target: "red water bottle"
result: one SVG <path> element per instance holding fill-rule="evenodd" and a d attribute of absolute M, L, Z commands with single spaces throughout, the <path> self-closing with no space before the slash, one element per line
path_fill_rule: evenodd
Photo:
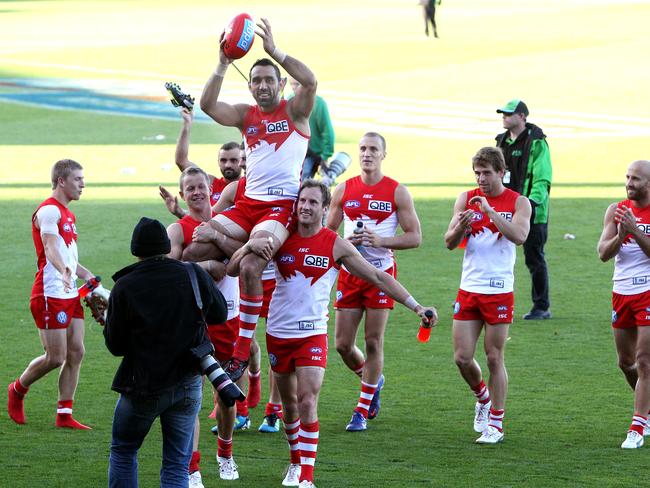
<path fill-rule="evenodd" d="M 101 278 L 100 276 L 94 276 L 88 280 L 78 289 L 79 297 L 83 298 L 93 291 L 96 287 L 100 286 Z"/>
<path fill-rule="evenodd" d="M 425 315 L 426 319 L 422 319 L 418 333 L 417 338 L 420 342 L 425 343 L 429 341 L 432 327 L 431 321 L 433 318 L 433 312 L 430 310 L 426 310 Z"/>

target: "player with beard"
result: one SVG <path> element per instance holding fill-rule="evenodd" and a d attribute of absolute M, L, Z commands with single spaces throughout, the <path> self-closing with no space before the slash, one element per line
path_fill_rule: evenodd
<path fill-rule="evenodd" d="M 256 247 L 244 257 L 240 267 L 242 288 L 240 320 L 240 333 L 232 360 L 226 367 L 233 381 L 241 376 L 247 367 L 251 342 L 262 305 L 263 294 L 261 276 L 268 261 L 288 237 L 290 220 L 299 188 L 301 166 L 306 153 L 309 137 L 309 117 L 314 103 L 317 85 L 315 76 L 305 64 L 281 51 L 275 45 L 269 22 L 263 18 L 256 34 L 262 38 L 264 50 L 301 85 L 294 97 L 288 102 L 280 97 L 286 81 L 281 78 L 279 68 L 271 59 L 260 59 L 253 64 L 249 74 L 249 89 L 257 105 L 240 104 L 232 105 L 218 100 L 225 75 L 232 60 L 225 55 L 222 44 L 219 53 L 219 64 L 205 86 L 201 99 L 201 109 L 221 125 L 239 128 L 245 139 L 247 162 L 247 181 L 245 195 L 236 206 L 218 215 L 208 223 L 198 227 L 194 234 L 195 243 L 186 249 L 184 257 L 196 260 L 233 254 L 226 242 L 229 238 L 244 242 L 251 238 L 256 242 L 271 240 L 272 246 L 271 256 Z"/>
<path fill-rule="evenodd" d="M 502 179 L 506 169 L 503 154 L 499 148 L 481 148 L 472 159 L 472 165 L 479 188 L 461 193 L 454 204 L 454 213 L 444 238 L 447 248 L 451 250 L 460 247 L 464 249 L 463 268 L 459 290 L 454 307 L 453 330 L 454 358 L 462 376 L 476 396 L 474 430 L 483 433 L 475 442 L 484 444 L 495 444 L 503 440 L 503 421 L 508 382 L 504 359 L 505 345 L 514 311 L 514 268 L 516 257 L 516 246 L 525 243 L 530 226 L 531 207 L 528 199 L 503 186 Z M 484 383 L 480 366 L 474 357 L 478 340 L 484 328 L 484 345 L 490 377 L 488 387 Z"/>
<path fill-rule="evenodd" d="M 631 449 L 643 446 L 644 436 L 648 434 L 648 413 L 650 409 L 650 309 L 650 216 L 650 161 L 638 160 L 629 165 L 626 177 L 627 199 L 610 205 L 605 214 L 603 231 L 598 244 L 599 257 L 604 262 L 615 258 L 612 301 L 612 324 L 619 365 L 629 385 L 634 391 L 634 415 L 622 448 Z"/>
<path fill-rule="evenodd" d="M 373 266 L 357 251 L 352 243 L 322 225 L 330 200 L 329 188 L 322 183 L 314 180 L 306 180 L 302 185 L 297 199 L 298 228 L 280 248 L 275 257 L 277 282 L 270 305 L 267 327 L 267 347 L 269 358 L 280 393 L 284 410 L 285 429 L 290 448 L 291 462 L 282 485 L 288 486 L 313 487 L 315 461 L 319 436 L 319 426 L 317 412 L 318 399 L 327 361 L 327 329 L 330 294 L 340 266 L 344 265 L 351 274 L 376 286 L 389 296 L 408 307 L 424 319 L 427 309 L 433 312 L 432 326 L 437 322 L 437 314 L 434 308 L 425 308 L 418 304 L 405 288 L 389 274 Z M 235 273 L 243 258 L 253 252 L 253 248 L 260 249 L 264 255 L 270 256 L 274 246 L 265 238 L 250 241 L 234 254 L 228 266 L 228 273 Z"/>

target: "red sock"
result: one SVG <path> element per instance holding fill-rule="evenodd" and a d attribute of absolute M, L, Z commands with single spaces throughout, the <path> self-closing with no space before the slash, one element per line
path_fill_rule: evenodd
<path fill-rule="evenodd" d="M 285 423 L 284 426 L 285 431 L 290 450 L 290 460 L 291 464 L 301 464 L 301 456 L 299 446 L 299 433 L 300 421 L 298 418 L 296 421 L 289 423 Z"/>
<path fill-rule="evenodd" d="M 266 404 L 266 406 L 264 416 L 267 416 L 271 414 L 275 414 L 276 415 L 280 418 L 282 418 L 283 414 L 282 409 L 282 405 L 280 404 L 275 404 L 270 402 Z"/>
<path fill-rule="evenodd" d="M 250 347 L 255 330 L 257 321 L 262 307 L 263 295 L 249 295 L 242 293 L 240 296 L 239 335 L 232 356 L 241 360 L 248 360 L 250 353 Z"/>
<path fill-rule="evenodd" d="M 255 374 L 249 370 L 248 374 L 249 384 L 247 399 L 248 407 L 251 408 L 255 408 L 259 403 L 261 396 L 261 375 L 259 370 Z"/>
<path fill-rule="evenodd" d="M 363 371 L 365 364 L 365 360 L 358 365 L 354 367 L 350 368 L 355 374 L 361 378 L 362 376 Z"/>
<path fill-rule="evenodd" d="M 301 458 L 301 471 L 300 480 L 301 482 L 305 480 L 313 482 L 314 474 L 314 466 L 316 457 L 319 434 L 319 425 L 318 420 L 310 424 L 306 424 L 301 422 L 299 434 L 299 446 Z"/>
<path fill-rule="evenodd" d="M 218 444 L 217 457 L 230 458 L 232 457 L 232 439 L 228 440 L 223 439 L 218 435 Z"/>
<path fill-rule="evenodd" d="M 57 414 L 55 423 L 56 427 L 63 428 L 69 428 L 83 430 L 91 430 L 91 427 L 82 424 L 76 420 L 72 416 L 72 412 L 73 400 L 60 400 L 57 405 Z"/>
<path fill-rule="evenodd" d="M 375 392 L 377 388 L 378 384 L 371 385 L 362 381 L 361 386 L 361 391 L 358 403 L 354 411 L 362 414 L 364 418 L 368 418 L 369 407 Z"/>
<path fill-rule="evenodd" d="M 478 402 L 482 404 L 486 404 L 491 401 L 490 394 L 488 389 L 483 380 L 475 387 L 472 387 L 473 392 L 476 397 Z"/>
<path fill-rule="evenodd" d="M 490 412 L 489 417 L 488 426 L 492 426 L 501 432 L 503 432 L 503 426 L 504 410 L 498 410 L 490 407 Z"/>
<path fill-rule="evenodd" d="M 645 427 L 647 423 L 647 418 L 637 413 L 636 412 L 633 416 L 632 422 L 630 426 L 629 431 L 635 431 L 643 436 Z"/>
<path fill-rule="evenodd" d="M 7 410 L 10 417 L 16 424 L 25 424 L 24 405 L 24 396 L 27 392 L 28 388 L 23 387 L 20 383 L 19 379 L 16 379 L 16 381 L 8 385 L 8 395 Z"/>
<path fill-rule="evenodd" d="M 236 402 L 236 415 L 246 417 L 250 416 L 249 415 L 249 408 L 246 399 L 245 400 Z"/>
<path fill-rule="evenodd" d="M 195 472 L 200 470 L 199 465 L 201 456 L 200 451 L 193 451 L 192 454 L 190 461 L 189 468 L 189 473 L 191 474 Z"/>

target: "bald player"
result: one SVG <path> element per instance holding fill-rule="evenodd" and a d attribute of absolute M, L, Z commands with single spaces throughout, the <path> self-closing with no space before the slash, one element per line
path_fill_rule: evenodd
<path fill-rule="evenodd" d="M 621 447 L 625 449 L 641 448 L 644 442 L 644 434 L 648 434 L 647 421 L 650 408 L 650 244 L 650 161 L 640 160 L 632 163 L 627 170 L 626 181 L 627 199 L 610 205 L 605 213 L 603 229 L 598 245 L 599 258 L 605 262 L 615 257 L 612 300 L 612 324 L 619 365 L 629 385 L 634 391 L 634 414 L 626 438 Z"/>

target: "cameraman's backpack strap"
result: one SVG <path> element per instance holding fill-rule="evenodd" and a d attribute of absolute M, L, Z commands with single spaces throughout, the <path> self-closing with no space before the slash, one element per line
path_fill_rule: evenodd
<path fill-rule="evenodd" d="M 195 299 L 197 306 L 203 316 L 203 306 L 202 299 L 200 293 L 196 272 L 192 263 L 186 262 L 181 263 L 185 266 L 189 274 L 192 287 L 194 294 Z"/>

